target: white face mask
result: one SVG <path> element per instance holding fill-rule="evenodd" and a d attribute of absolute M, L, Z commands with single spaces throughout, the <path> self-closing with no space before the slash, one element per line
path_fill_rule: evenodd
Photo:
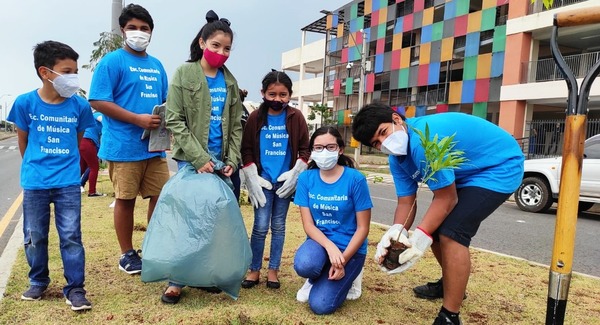
<path fill-rule="evenodd" d="M 407 155 L 408 143 L 408 135 L 403 126 L 395 132 L 394 123 L 392 123 L 392 133 L 382 142 L 380 151 L 389 155 L 400 156 Z"/>
<path fill-rule="evenodd" d="M 311 155 L 311 159 L 315 162 L 320 169 L 325 170 L 329 170 L 333 169 L 336 165 L 338 161 L 339 155 L 339 150 L 331 152 L 324 148 L 321 152 L 312 151 Z"/>
<path fill-rule="evenodd" d="M 151 34 L 142 31 L 136 30 L 129 30 L 124 32 L 126 37 L 125 41 L 128 46 L 135 51 L 140 52 L 145 51 L 148 46 L 150 42 Z"/>
<path fill-rule="evenodd" d="M 55 71 L 48 69 L 50 71 L 58 75 L 54 80 L 49 80 L 53 85 L 53 86 L 57 92 L 61 97 L 68 98 L 72 97 L 80 88 L 78 76 L 77 74 L 60 74 Z"/>

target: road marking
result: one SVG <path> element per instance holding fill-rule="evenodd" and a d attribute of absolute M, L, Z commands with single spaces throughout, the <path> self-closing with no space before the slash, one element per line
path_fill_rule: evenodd
<path fill-rule="evenodd" d="M 21 204 L 23 199 L 23 192 L 21 192 L 17 198 L 15 200 L 7 212 L 0 221 L 0 236 L 2 236 L 8 225 L 11 220 Z"/>
<path fill-rule="evenodd" d="M 384 201 L 397 202 L 397 200 L 385 198 L 380 197 L 376 197 L 372 196 L 371 198 L 373 199 L 384 200 Z"/>

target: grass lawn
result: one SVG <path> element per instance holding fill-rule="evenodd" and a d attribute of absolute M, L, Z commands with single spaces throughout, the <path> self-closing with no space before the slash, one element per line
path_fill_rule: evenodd
<path fill-rule="evenodd" d="M 288 218 L 288 225 L 280 275 L 282 286 L 280 290 L 266 289 L 266 268 L 261 275 L 261 285 L 252 289 L 241 289 L 239 300 L 233 300 L 224 294 L 212 294 L 185 287 L 181 302 L 176 305 L 164 305 L 159 300 L 166 283 L 142 283 L 139 276 L 130 276 L 118 270 L 119 251 L 113 226 L 113 212 L 108 206 L 113 200 L 110 196 L 101 198 L 82 196 L 83 214 L 82 220 L 83 238 L 86 249 L 86 290 L 94 308 L 89 312 L 73 313 L 65 303 L 61 292 L 64 282 L 56 232 L 52 226 L 50 240 L 50 274 L 53 280 L 43 299 L 37 302 L 21 301 L 20 296 L 28 286 L 27 274 L 28 268 L 22 249 L 19 254 L 3 298 L 0 302 L 0 324 L 123 324 L 150 323 L 173 324 L 431 324 L 441 305 L 441 301 L 428 301 L 414 298 L 412 287 L 440 278 L 440 271 L 432 254 L 428 252 L 414 268 L 400 275 L 387 276 L 378 269 L 371 257 L 384 228 L 373 224 L 369 237 L 369 256 L 365 268 L 362 297 L 355 301 L 347 301 L 334 315 L 314 316 L 307 305 L 295 301 L 295 294 L 304 281 L 295 274 L 292 263 L 295 251 L 305 238 L 297 208 L 292 205 Z M 464 324 L 543 324 L 545 319 L 547 297 L 548 269 L 520 261 L 472 249 L 472 273 L 461 315 Z M 566 324 L 600 324 L 600 280 L 574 275 L 571 282 L 566 319 Z M 144 235 L 147 201 L 138 200 L 134 241 L 139 249 Z M 246 204 L 242 209 L 246 226 L 250 232 L 252 225 L 252 207 Z M 100 192 L 112 193 L 112 187 L 106 176 L 101 176 L 98 186 Z"/>

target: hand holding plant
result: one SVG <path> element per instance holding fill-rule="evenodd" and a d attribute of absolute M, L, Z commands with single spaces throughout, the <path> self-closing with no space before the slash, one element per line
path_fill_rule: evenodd
<path fill-rule="evenodd" d="M 435 173 L 443 169 L 455 169 L 460 167 L 467 159 L 463 157 L 464 153 L 462 150 L 454 150 L 456 143 L 454 140 L 455 134 L 439 139 L 438 133 L 434 135 L 432 140 L 430 140 L 430 132 L 428 124 L 426 124 L 424 133 L 420 130 L 413 128 L 411 129 L 419 135 L 420 143 L 424 150 L 425 160 L 425 165 L 421 182 L 417 190 L 417 195 L 428 180 L 437 181 L 434 177 Z M 408 267 L 401 268 L 401 270 L 397 270 L 404 263 L 400 263 L 399 256 L 405 251 L 413 246 L 410 241 L 402 240 L 400 234 L 395 239 L 389 240 L 389 245 L 383 248 L 388 251 L 384 256 L 383 262 L 377 261 L 379 263 L 392 274 L 401 272 L 407 269 L 414 264 L 414 260 Z M 416 197 L 406 219 L 405 224 L 412 224 L 411 219 L 416 203 Z M 406 258 L 402 258 L 403 262 L 406 262 Z M 380 244 L 384 241 L 382 237 Z"/>

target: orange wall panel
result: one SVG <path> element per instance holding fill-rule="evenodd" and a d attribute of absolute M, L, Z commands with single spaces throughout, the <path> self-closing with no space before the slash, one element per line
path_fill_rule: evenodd
<path fill-rule="evenodd" d="M 344 29 L 344 23 L 339 23 L 337 27 L 337 37 L 339 38 L 343 37 Z"/>
<path fill-rule="evenodd" d="M 467 32 L 469 33 L 476 32 L 481 30 L 481 24 L 482 14 L 481 10 L 476 12 L 471 13 L 468 15 Z"/>
<path fill-rule="evenodd" d="M 496 7 L 497 3 L 497 0 L 483 0 L 482 7 L 482 9 L 486 9 Z"/>
<path fill-rule="evenodd" d="M 456 81 L 454 82 L 450 82 L 448 104 L 457 104 L 461 103 L 462 91 L 462 81 Z"/>
<path fill-rule="evenodd" d="M 490 78 L 491 72 L 491 67 L 492 55 L 491 53 L 487 53 L 485 54 L 481 54 L 478 59 L 477 68 L 476 78 L 479 79 Z"/>
<path fill-rule="evenodd" d="M 393 35 L 392 46 L 392 51 L 399 50 L 401 49 L 402 43 L 402 33 L 398 33 Z"/>
<path fill-rule="evenodd" d="M 453 56 L 453 48 L 454 38 L 450 37 L 451 38 L 446 38 L 442 39 L 441 54 L 441 61 L 448 61 L 452 60 Z"/>
<path fill-rule="evenodd" d="M 433 43 L 424 43 L 420 45 L 420 51 L 419 64 L 421 65 L 425 64 L 429 64 L 430 62 L 431 44 Z"/>
<path fill-rule="evenodd" d="M 434 11 L 434 7 L 429 7 L 431 8 L 428 8 L 423 11 L 423 15 L 422 26 L 425 26 L 433 24 Z"/>
<path fill-rule="evenodd" d="M 411 53 L 410 48 L 402 48 L 401 51 L 400 68 L 408 68 L 410 65 L 410 61 Z"/>
<path fill-rule="evenodd" d="M 367 15 L 372 13 L 372 0 L 365 0 L 364 3 L 364 15 Z M 375 0 L 377 1 L 379 0 Z"/>

